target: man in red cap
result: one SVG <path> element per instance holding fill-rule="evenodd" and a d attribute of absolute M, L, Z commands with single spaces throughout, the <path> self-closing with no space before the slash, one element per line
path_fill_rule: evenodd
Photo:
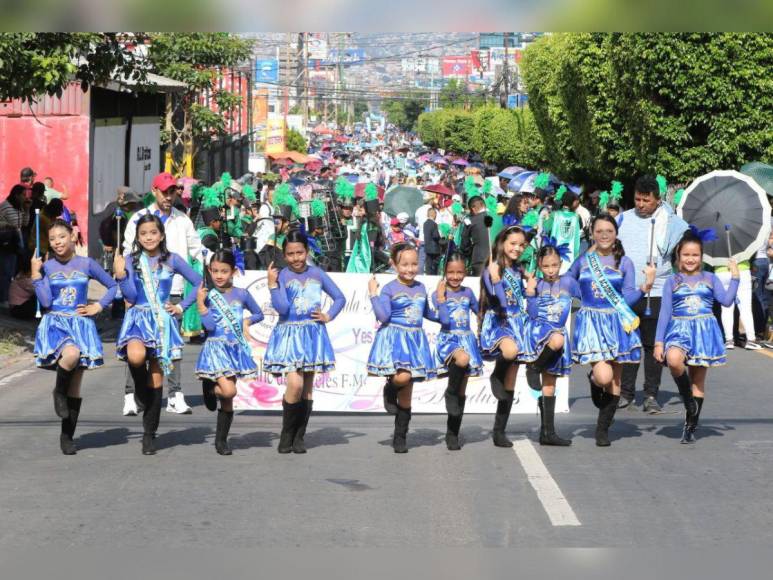
<path fill-rule="evenodd" d="M 172 174 L 164 172 L 157 175 L 152 182 L 152 191 L 156 201 L 148 207 L 135 213 L 127 224 L 124 236 L 123 254 L 128 257 L 133 250 L 136 233 L 136 225 L 139 218 L 148 213 L 157 215 L 164 225 L 166 244 L 169 251 L 177 254 L 186 260 L 190 257 L 202 261 L 202 244 L 194 225 L 187 215 L 173 206 L 179 190 L 177 180 Z M 191 411 L 185 400 L 181 387 L 181 364 L 175 364 L 168 378 L 167 412 L 190 415 Z M 124 415 L 136 415 L 137 407 L 134 398 L 134 386 L 127 365 Z M 177 274 L 173 280 L 170 302 L 176 305 L 183 299 L 184 280 Z M 178 320 L 182 315 L 182 309 L 178 308 Z"/>

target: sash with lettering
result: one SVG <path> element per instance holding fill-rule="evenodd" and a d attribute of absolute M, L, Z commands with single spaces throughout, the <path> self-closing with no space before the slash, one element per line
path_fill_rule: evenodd
<path fill-rule="evenodd" d="M 605 298 L 612 306 L 616 311 L 621 320 L 624 330 L 629 334 L 639 326 L 639 318 L 628 305 L 620 294 L 615 289 L 604 272 L 604 267 L 601 262 L 599 256 L 595 253 L 587 253 L 587 261 L 591 274 L 596 285 L 600 290 Z"/>
<path fill-rule="evenodd" d="M 158 350 L 158 360 L 164 375 L 169 375 L 174 367 L 174 365 L 171 359 L 170 348 L 171 324 L 174 324 L 173 318 L 164 308 L 158 298 L 158 282 L 155 273 L 151 269 L 147 255 L 143 252 L 140 257 L 140 268 L 142 275 L 143 287 L 156 323 L 158 330 L 160 347 Z"/>
<path fill-rule="evenodd" d="M 210 302 L 217 310 L 242 347 L 251 355 L 251 349 L 244 336 L 242 323 L 230 307 L 226 299 L 218 290 L 213 288 L 209 291 L 208 296 Z"/>
<path fill-rule="evenodd" d="M 505 270 L 502 277 L 508 288 L 512 291 L 521 312 L 526 312 L 523 293 L 520 279 L 516 276 L 510 268 L 505 268 Z M 506 305 L 502 305 L 504 308 Z"/>

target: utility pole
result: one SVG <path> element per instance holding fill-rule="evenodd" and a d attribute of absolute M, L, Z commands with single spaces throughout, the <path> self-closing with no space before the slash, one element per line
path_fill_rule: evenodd
<path fill-rule="evenodd" d="M 509 56 L 508 52 L 509 42 L 509 32 L 503 32 L 504 53 L 503 72 L 502 71 L 503 79 L 503 85 L 502 83 L 503 90 L 500 94 L 500 104 L 501 108 L 507 108 L 507 103 L 509 92 Z"/>
<path fill-rule="evenodd" d="M 304 127 L 308 125 L 309 113 L 309 101 L 308 56 L 308 33 L 300 33 L 299 39 L 302 44 L 302 64 L 303 70 L 302 70 L 304 82 L 303 87 L 303 111 Z"/>

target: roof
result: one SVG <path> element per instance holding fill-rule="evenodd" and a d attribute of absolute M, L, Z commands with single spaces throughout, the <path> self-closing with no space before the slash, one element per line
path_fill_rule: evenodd
<path fill-rule="evenodd" d="M 150 85 L 160 92 L 183 92 L 189 87 L 186 83 L 179 81 L 153 73 L 147 73 L 146 78 L 146 84 Z M 130 78 L 122 78 L 119 80 L 112 80 L 107 82 L 103 88 L 115 91 L 127 91 L 139 85 L 137 80 Z"/>
<path fill-rule="evenodd" d="M 275 160 L 282 159 L 284 158 L 289 159 L 295 163 L 299 163 L 304 164 L 308 161 L 308 157 L 301 153 L 294 151 L 282 151 L 284 152 L 272 153 L 267 155 L 270 159 Z"/>

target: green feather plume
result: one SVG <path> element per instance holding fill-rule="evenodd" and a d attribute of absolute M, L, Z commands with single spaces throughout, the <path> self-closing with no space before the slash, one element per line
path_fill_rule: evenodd
<path fill-rule="evenodd" d="M 666 195 L 667 191 L 667 181 L 665 177 L 661 175 L 657 175 L 656 178 L 657 184 L 658 182 L 660 196 Z"/>
<path fill-rule="evenodd" d="M 228 188 L 231 184 L 232 180 L 232 178 L 229 172 L 224 172 L 221 176 L 220 182 L 221 182 L 224 188 Z"/>
<path fill-rule="evenodd" d="M 334 190 L 339 199 L 352 199 L 355 194 L 355 190 L 354 185 L 350 183 L 347 179 L 343 177 L 339 177 L 336 181 Z"/>
<path fill-rule="evenodd" d="M 488 214 L 493 217 L 497 215 L 497 201 L 496 197 L 492 196 L 486 196 L 484 200 L 487 210 Z"/>
<path fill-rule="evenodd" d="M 468 198 L 473 196 L 480 195 L 477 187 L 475 184 L 474 178 L 469 174 L 464 181 L 464 189 L 466 193 Z"/>
<path fill-rule="evenodd" d="M 612 201 L 617 202 L 622 198 L 624 188 L 622 183 L 618 181 L 611 181 L 611 190 L 609 196 Z"/>
<path fill-rule="evenodd" d="M 311 202 L 310 207 L 311 215 L 314 217 L 323 217 L 326 212 L 326 207 L 324 202 L 320 199 L 315 199 Z"/>
<path fill-rule="evenodd" d="M 485 180 L 483 185 L 481 189 L 481 193 L 485 195 L 489 194 L 490 193 L 492 188 L 492 184 L 490 180 Z"/>
<path fill-rule="evenodd" d="M 550 174 L 546 172 L 542 172 L 535 178 L 534 185 L 535 189 L 538 188 L 543 190 L 548 188 L 550 179 Z"/>
<path fill-rule="evenodd" d="M 369 183 L 365 186 L 364 193 L 364 197 L 366 201 L 370 201 L 378 199 L 378 191 L 376 187 L 373 183 Z"/>
<path fill-rule="evenodd" d="M 451 210 L 454 215 L 458 216 L 463 214 L 464 213 L 464 209 L 462 205 L 459 201 L 455 201 L 451 206 Z"/>
<path fill-rule="evenodd" d="M 191 186 L 191 200 L 194 202 L 198 201 L 201 197 L 205 188 L 202 183 L 198 182 Z"/>
<path fill-rule="evenodd" d="M 442 237 L 444 238 L 448 238 L 451 232 L 451 226 L 447 223 L 441 223 L 438 227 L 439 232 Z"/>
<path fill-rule="evenodd" d="M 539 221 L 539 213 L 533 209 L 528 212 L 523 218 L 520 224 L 521 226 L 530 227 L 536 227 Z"/>
<path fill-rule="evenodd" d="M 555 196 L 555 200 L 560 203 L 561 202 L 564 195 L 567 191 L 567 187 L 566 186 L 562 184 L 556 192 Z"/>
<path fill-rule="evenodd" d="M 298 203 L 290 191 L 290 187 L 287 183 L 283 183 L 276 188 L 274 192 L 273 201 L 275 206 L 280 206 L 284 205 L 292 207 L 292 212 L 294 216 L 298 216 Z"/>
<path fill-rule="evenodd" d="M 144 207 L 148 207 L 154 203 L 156 202 L 155 196 L 152 192 L 148 192 L 143 198 L 142 202 Z"/>
<path fill-rule="evenodd" d="M 599 196 L 599 206 L 604 209 L 606 209 L 609 203 L 610 199 L 610 193 L 606 191 L 602 191 Z"/>
<path fill-rule="evenodd" d="M 686 191 L 682 188 L 681 188 L 675 192 L 674 198 L 673 203 L 674 201 L 674 206 L 678 206 L 681 202 L 682 199 L 685 192 Z"/>
<path fill-rule="evenodd" d="M 242 195 L 251 202 L 255 202 L 257 198 L 255 192 L 251 186 L 246 183 L 242 188 Z"/>
<path fill-rule="evenodd" d="M 220 194 L 214 187 L 210 187 L 208 188 L 204 188 L 202 195 L 202 200 L 201 205 L 202 209 L 220 208 L 223 204 L 222 196 Z"/>

